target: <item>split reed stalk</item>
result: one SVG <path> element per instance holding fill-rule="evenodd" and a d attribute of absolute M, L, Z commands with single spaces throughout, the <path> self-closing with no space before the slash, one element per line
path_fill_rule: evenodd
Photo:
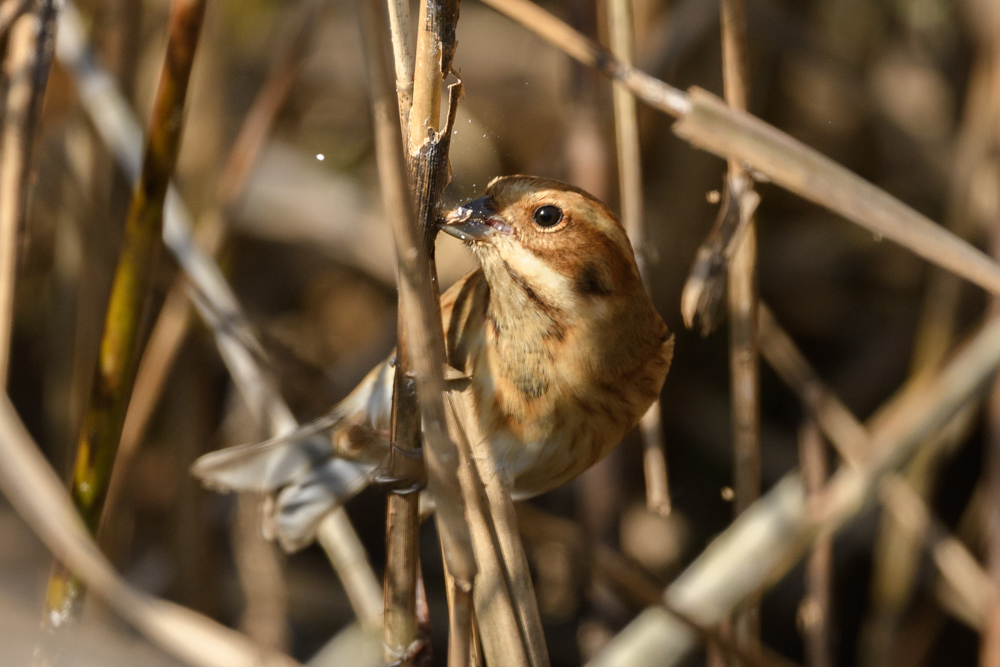
<path fill-rule="evenodd" d="M 419 445 L 421 426 L 426 444 L 423 451 L 429 487 L 436 501 L 435 514 L 446 568 L 454 584 L 448 661 L 449 667 L 468 667 L 472 627 L 471 594 L 477 570 L 465 516 L 465 503 L 459 481 L 459 451 L 449 435 L 444 403 L 444 369 L 446 357 L 431 250 L 436 230 L 438 198 L 446 178 L 448 140 L 457 98 L 453 98 L 446 130 L 438 135 L 434 96 L 440 94 L 442 63 L 442 25 L 453 24 L 457 16 L 444 14 L 442 7 L 425 2 L 422 9 L 416 72 L 433 71 L 434 76 L 425 75 L 415 86 L 411 122 L 418 118 L 421 124 L 411 127 L 411 136 L 426 136 L 416 155 L 410 150 L 411 164 L 409 180 L 404 155 L 397 95 L 386 59 L 388 47 L 384 37 L 386 21 L 381 3 L 370 1 L 363 5 L 362 14 L 371 91 L 379 173 L 385 208 L 392 224 L 397 251 L 400 300 L 400 343 L 397 353 L 396 388 L 405 387 L 412 367 L 416 391 L 418 414 L 414 415 L 415 431 L 407 434 Z M 385 627 L 386 659 L 410 663 L 415 636 L 406 644 L 400 631 L 410 632 L 409 624 L 415 624 L 416 578 L 411 598 L 401 599 L 397 576 L 389 571 L 398 565 L 406 567 L 407 587 L 410 567 L 416 573 L 416 557 L 411 560 L 387 561 Z M 399 540 L 400 532 L 392 530 L 398 519 L 411 517 L 393 514 L 391 504 L 387 521 L 387 539 Z M 419 528 L 414 515 L 412 530 L 406 525 L 403 537 L 416 539 Z M 403 406 L 398 392 L 393 403 L 397 422 Z M 407 180 L 413 181 L 417 204 L 414 208 Z M 417 499 L 413 493 L 402 500 Z M 413 603 L 414 617 L 408 616 Z"/>
<path fill-rule="evenodd" d="M 15 287 L 20 233 L 25 223 L 29 197 L 29 173 L 31 168 L 34 140 L 52 60 L 52 39 L 58 8 L 57 0 L 43 0 L 38 3 L 35 10 L 27 13 L 28 3 L 9 1 L 0 8 L 0 29 L 4 28 L 3 20 L 12 28 L 3 69 L 7 84 L 0 144 L 0 386 L 7 387 L 13 324 Z"/>
<path fill-rule="evenodd" d="M 163 212 L 168 186 L 176 164 L 183 125 L 182 118 L 194 56 L 205 10 L 205 0 L 175 0 L 171 6 L 167 52 L 149 126 L 142 172 L 131 203 L 105 321 L 94 383 L 79 440 L 71 488 L 72 499 L 91 532 L 97 531 L 142 346 L 142 324 L 147 307 L 156 261 L 162 245 Z M 56 563 L 49 581 L 44 622 L 52 631 L 79 617 L 85 592 L 83 584 L 62 564 Z"/>
<path fill-rule="evenodd" d="M 651 288 L 648 271 L 643 193 L 643 182 L 638 118 L 635 97 L 627 87 L 619 82 L 614 82 L 613 87 L 620 199 L 623 223 L 631 241 L 640 275 L 647 291 Z M 667 462 L 664 447 L 660 402 L 658 398 L 642 417 L 639 424 L 642 440 L 647 506 L 653 511 L 666 516 L 671 510 Z M 622 62 L 631 65 L 634 52 L 634 18 L 629 0 L 609 0 L 608 5 L 608 21 L 611 50 Z"/>

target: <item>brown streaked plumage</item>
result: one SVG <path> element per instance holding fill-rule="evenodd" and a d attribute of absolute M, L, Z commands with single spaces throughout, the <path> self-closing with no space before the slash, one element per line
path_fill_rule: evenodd
<path fill-rule="evenodd" d="M 658 395 L 671 362 L 673 340 L 642 287 L 629 239 L 615 215 L 603 204 L 583 191 L 558 181 L 528 176 L 494 178 L 484 196 L 450 212 L 441 230 L 465 240 L 481 265 L 440 297 L 449 364 L 472 379 L 469 385 L 484 433 L 489 434 L 499 467 L 506 475 L 517 498 L 545 492 L 577 476 L 615 447 Z M 386 451 L 384 431 L 388 426 L 393 370 L 389 361 L 375 369 L 352 394 L 328 415 L 290 438 L 215 452 L 198 460 L 193 471 L 207 483 L 225 488 L 278 491 L 274 530 L 288 548 L 307 543 L 325 510 L 348 498 L 371 474 Z M 360 461 L 351 471 L 334 453 Z M 320 439 L 303 437 L 329 431 L 331 435 Z"/>

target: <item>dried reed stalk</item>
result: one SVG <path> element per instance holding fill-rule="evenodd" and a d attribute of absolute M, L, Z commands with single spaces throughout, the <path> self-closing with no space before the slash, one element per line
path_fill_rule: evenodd
<path fill-rule="evenodd" d="M 443 143 L 443 151 L 426 164 L 421 177 L 434 179 L 428 198 L 418 201 L 424 229 L 419 229 L 407 182 L 397 98 L 385 55 L 389 51 L 384 36 L 385 17 L 380 2 L 365 2 L 362 14 L 376 137 L 376 151 L 385 209 L 392 223 L 399 265 L 400 318 L 405 345 L 398 348 L 397 378 L 405 377 L 411 367 L 414 374 L 423 435 L 427 445 L 424 452 L 429 487 L 435 498 L 435 513 L 446 567 L 455 587 L 448 661 L 450 667 L 465 667 L 469 664 L 472 614 L 470 606 L 476 566 L 465 516 L 465 504 L 458 479 L 459 451 L 450 437 L 444 403 L 445 384 L 443 374 L 446 357 L 442 325 L 428 247 L 433 240 L 437 201 L 443 181 L 437 171 L 447 159 L 447 138 Z M 410 644 L 388 644 L 389 639 L 398 641 L 392 621 L 395 590 L 390 587 L 393 577 L 386 575 L 386 653 L 389 660 L 410 661 Z M 419 47 L 422 42 L 437 40 L 438 55 L 442 46 L 431 19 L 450 20 L 425 3 L 418 46 L 417 72 L 431 64 L 421 65 L 421 58 L 429 58 L 431 46 Z M 435 145 L 450 134 L 450 122 L 442 135 L 437 135 L 437 118 L 424 112 L 416 101 L 427 95 L 423 82 L 415 87 L 411 119 L 422 117 L 421 130 L 411 129 L 411 137 L 433 123 L 425 135 Z M 434 79 L 434 88 L 440 93 L 440 68 Z M 399 535 L 386 530 L 389 538 Z M 454 106 L 448 118 L 454 119 Z M 390 530 L 394 516 L 389 514 Z M 387 570 L 396 564 L 388 561 Z M 419 429 L 415 435 L 419 443 Z"/>
<path fill-rule="evenodd" d="M 787 476 L 716 539 L 663 594 L 666 604 L 700 624 L 711 625 L 729 613 L 736 605 L 788 571 L 818 534 L 834 530 L 861 509 L 884 476 L 908 462 L 930 436 L 944 426 L 982 387 L 1000 364 L 1000 317 L 986 323 L 930 384 L 908 388 L 870 433 L 871 455 L 860 467 L 841 467 L 826 487 L 820 515 L 810 512 L 802 482 L 795 473 Z M 663 614 L 648 610 L 626 627 L 594 661 L 593 665 L 673 665 L 696 646 L 692 632 Z"/>
<path fill-rule="evenodd" d="M 52 59 L 52 38 L 57 12 L 56 0 L 44 0 L 29 14 L 27 2 L 8 2 L 0 8 L 0 33 L 5 31 L 4 21 L 12 28 L 3 69 L 8 88 L 3 110 L 3 126 L 0 132 L 0 221 L 0 385 L 5 387 L 8 379 L 14 310 L 15 284 L 20 233 L 25 221 L 28 206 L 29 182 L 35 132 L 42 109 L 41 104 L 47 82 Z"/>
<path fill-rule="evenodd" d="M 536 598 L 531 581 L 528 561 L 521 541 L 516 514 L 508 486 L 495 465 L 497 458 L 482 430 L 468 391 L 453 391 L 450 396 L 457 437 L 463 457 L 461 480 L 467 500 L 468 515 L 479 572 L 479 583 L 474 592 L 478 627 L 487 664 L 548 666 L 549 662 Z"/>
<path fill-rule="evenodd" d="M 192 66 L 205 8 L 205 0 L 175 0 L 171 7 L 168 28 L 168 47 L 150 122 L 142 171 L 132 199 L 106 316 L 94 383 L 77 447 L 71 490 L 73 501 L 89 529 L 96 532 L 100 519 L 142 346 L 142 325 L 148 302 L 156 261 L 162 245 L 163 210 L 168 187 L 176 164 L 183 127 L 182 118 Z M 43 624 L 53 631 L 80 617 L 85 590 L 82 583 L 65 565 L 56 563 L 49 581 Z"/>
<path fill-rule="evenodd" d="M 410 664 L 414 647 L 420 639 L 417 615 L 417 601 L 419 581 L 419 496 L 410 489 L 390 493 L 387 502 L 386 527 L 387 554 L 384 575 L 384 606 L 383 639 L 386 659 Z M 397 328 L 397 369 L 393 390 L 390 436 L 392 445 L 388 469 L 389 479 L 409 480 L 416 486 L 423 485 L 425 478 L 424 461 L 421 456 L 420 417 L 414 380 L 410 375 L 410 355 L 404 315 L 401 308 Z M 389 0 L 388 5 L 396 84 L 397 119 L 400 129 L 398 145 L 411 154 L 410 127 L 414 103 L 414 55 L 411 47 L 409 11 L 403 2 Z M 424 77 L 421 102 L 427 104 L 433 98 L 440 104 L 440 81 L 435 77 L 433 81 L 427 81 L 427 73 L 435 74 L 430 62 L 421 65 Z M 384 55 L 383 41 L 373 33 L 368 39 L 369 70 L 377 68 L 381 71 Z M 434 34 L 427 22 L 427 10 L 433 11 L 438 5 L 421 3 L 420 40 L 434 42 Z M 407 221 L 414 216 L 410 195 L 404 188 L 403 199 L 394 202 L 396 215 Z M 421 247 L 428 256 L 429 267 L 434 275 L 433 246 L 427 241 L 428 231 L 425 226 Z M 408 181 L 416 192 L 415 179 L 427 172 L 410 159 Z M 374 75 L 370 72 L 373 85 L 373 105 L 382 93 L 382 83 L 376 89 Z M 384 197 L 394 195 L 387 182 L 382 182 Z M 434 55 L 426 45 L 421 55 L 425 61 Z M 431 126 L 429 117 L 427 125 L 436 132 L 438 119 L 436 115 Z M 377 23 L 379 35 L 383 29 L 380 16 Z M 423 222 L 426 211 L 418 211 L 419 219 Z"/>
<path fill-rule="evenodd" d="M 924 258 L 995 293 L 1000 293 L 1000 266 L 985 254 L 860 177 L 770 125 L 746 113 L 731 109 L 716 97 L 698 88 L 685 93 L 623 63 L 596 44 L 529 0 L 483 0 L 485 4 L 508 16 L 580 62 L 629 87 L 637 97 L 653 107 L 680 119 L 673 127 L 676 134 L 699 148 L 727 159 L 733 159 L 776 184 L 832 211 L 882 237 L 892 240 Z"/>
<path fill-rule="evenodd" d="M 743 228 L 733 254 L 728 274 L 728 301 L 730 320 L 730 365 L 734 462 L 733 468 L 734 488 L 733 512 L 737 517 L 761 496 L 760 399 L 759 358 L 757 339 L 757 272 L 756 230 L 751 210 L 741 215 Z M 732 108 L 746 112 L 748 97 L 748 66 L 745 0 L 722 0 L 721 7 L 723 78 L 725 99 Z M 734 639 L 738 645 L 759 637 L 759 600 L 752 599 L 738 609 L 733 618 Z M 728 159 L 728 187 L 736 201 L 745 202 L 754 197 L 750 178 L 737 160 Z"/>
<path fill-rule="evenodd" d="M 640 275 L 647 290 L 651 288 L 648 274 L 640 141 L 636 101 L 630 90 L 619 82 L 614 82 L 613 87 L 619 182 L 621 202 L 622 220 L 631 241 Z M 658 398 L 642 417 L 639 424 L 642 440 L 647 506 L 653 511 L 666 516 L 671 510 L 668 473 L 661 419 L 660 403 Z M 622 62 L 631 65 L 634 51 L 634 21 L 630 0 L 611 0 L 608 4 L 608 22 L 611 50 Z"/>
<path fill-rule="evenodd" d="M 236 386 L 251 412 L 266 422 L 272 438 L 292 431 L 298 425 L 277 389 L 277 384 L 262 348 L 234 293 L 217 265 L 198 247 L 193 238 L 190 214 L 173 186 L 167 192 L 163 241 L 187 276 L 196 310 L 212 332 L 221 356 Z M 57 35 L 56 56 L 72 76 L 83 107 L 108 149 L 131 180 L 138 180 L 142 156 L 142 131 L 127 102 L 111 76 L 97 64 L 86 44 L 82 20 L 72 1 L 65 3 Z M 381 625 L 381 591 L 361 543 L 344 509 L 338 509 L 326 516 L 319 527 L 317 538 L 331 559 L 357 616 L 366 627 Z M 338 472 L 344 479 L 365 474 L 347 461 Z"/>
<path fill-rule="evenodd" d="M 291 667 L 298 664 L 290 658 L 255 646 L 244 636 L 194 611 L 149 595 L 133 587 L 119 575 L 101 552 L 66 492 L 65 486 L 32 440 L 8 398 L 4 395 L 0 400 L 0 488 L 20 515 L 60 561 L 66 563 L 85 580 L 89 587 L 135 628 L 168 653 L 189 664 L 206 667 Z"/>

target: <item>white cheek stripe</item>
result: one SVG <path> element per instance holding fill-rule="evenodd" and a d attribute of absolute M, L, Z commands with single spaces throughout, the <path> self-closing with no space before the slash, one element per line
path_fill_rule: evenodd
<path fill-rule="evenodd" d="M 524 278 L 539 294 L 543 298 L 555 305 L 566 305 L 572 303 L 574 292 L 569 278 L 561 274 L 534 255 L 517 244 L 512 244 L 506 249 L 505 258 L 510 268 Z"/>

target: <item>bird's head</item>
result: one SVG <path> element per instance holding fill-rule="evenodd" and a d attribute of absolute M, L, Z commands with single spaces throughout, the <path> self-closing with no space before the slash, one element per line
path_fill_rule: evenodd
<path fill-rule="evenodd" d="M 530 176 L 517 175 L 494 178 L 489 184 L 485 195 L 449 211 L 440 229 L 468 243 L 482 266 L 492 289 L 507 285 L 529 290 L 556 307 L 572 307 L 582 301 L 603 300 L 607 297 L 631 295 L 641 284 L 630 242 L 619 220 L 602 202 L 576 187 L 553 180 Z"/>

